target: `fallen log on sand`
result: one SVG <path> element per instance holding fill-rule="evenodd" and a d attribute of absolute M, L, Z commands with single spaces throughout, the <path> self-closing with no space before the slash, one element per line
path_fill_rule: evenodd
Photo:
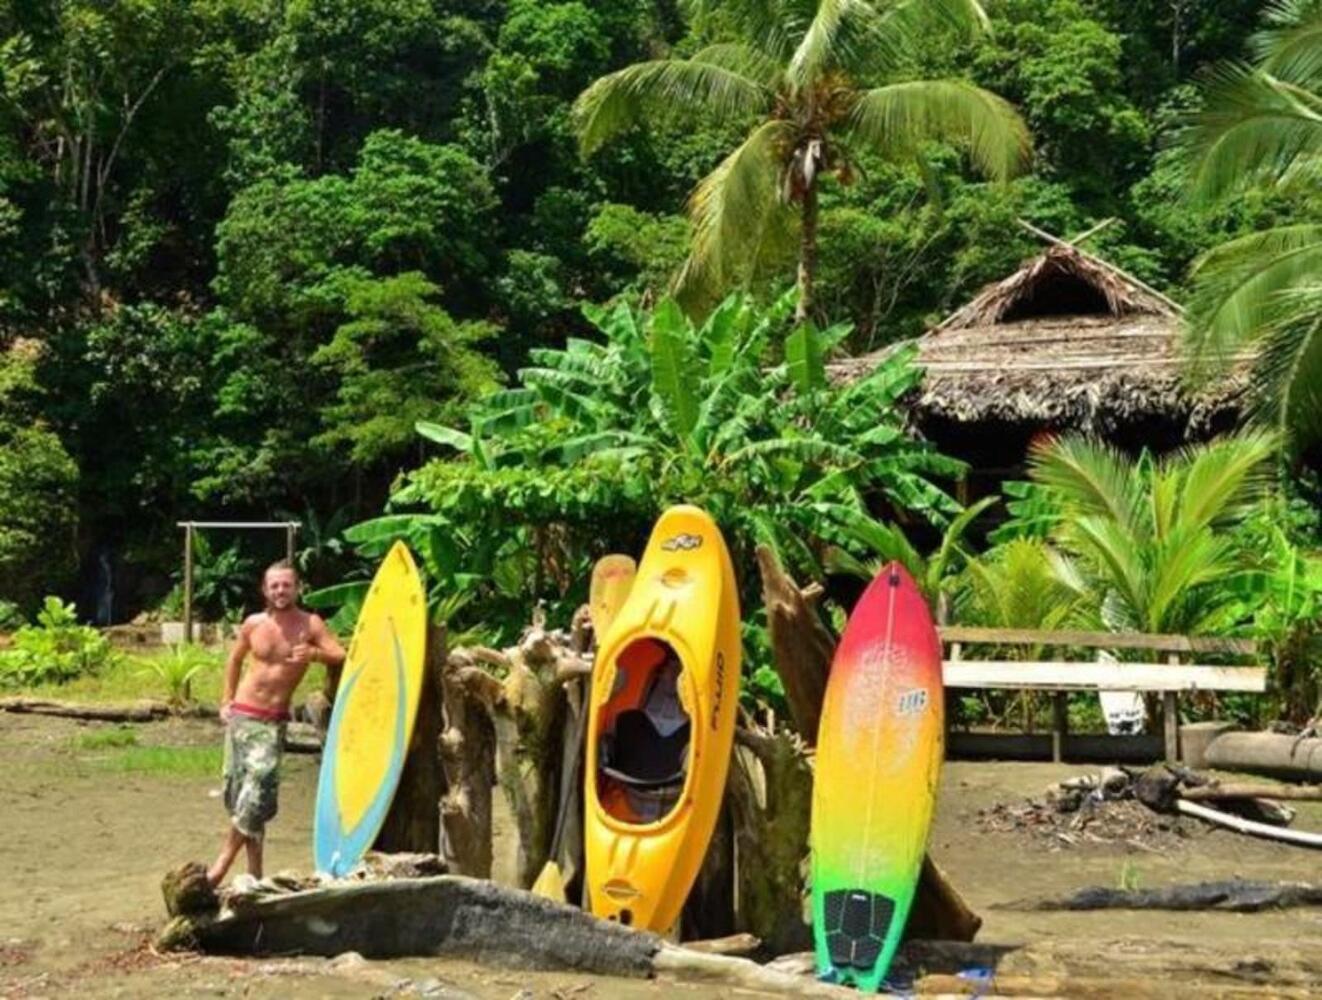
<path fill-rule="evenodd" d="M 125 722 L 148 722 L 168 717 L 172 712 L 171 707 L 164 702 L 145 700 L 129 703 L 87 704 L 25 697 L 0 697 L 0 711 L 29 714 L 35 714 L 96 721 Z"/>
<path fill-rule="evenodd" d="M 1260 798 L 1265 799 L 1313 801 L 1322 801 L 1322 785 L 1284 785 L 1222 783 L 1214 781 L 1206 785 L 1183 789 L 1180 794 L 1183 799 L 1193 801 Z"/>
<path fill-rule="evenodd" d="M 464 877 L 424 875 L 438 863 L 434 856 L 367 856 L 372 881 L 341 881 L 299 891 L 316 880 L 279 875 L 261 884 L 261 892 L 223 893 L 228 908 L 217 913 L 206 889 L 191 884 L 206 878 L 200 864 L 171 874 L 164 886 L 177 892 L 172 911 L 187 914 L 170 921 L 157 946 L 192 947 L 231 954 L 297 953 L 309 971 L 330 975 L 374 974 L 382 979 L 385 969 L 373 970 L 363 959 L 410 955 L 473 959 L 498 969 L 532 968 L 640 978 L 659 976 L 693 979 L 766 994 L 857 999 L 858 993 L 816 981 L 812 953 L 786 955 L 764 965 L 727 955 L 706 953 L 667 943 L 654 934 L 630 930 L 531 894 Z M 1269 985 L 1273 996 L 1303 998 L 1315 994 L 1317 950 L 1260 941 L 1251 953 L 1226 949 L 1217 942 L 1168 944 L 1147 939 L 1090 940 L 1074 944 L 1045 939 L 1024 945 L 980 945 L 949 942 L 906 942 L 893 970 L 909 996 L 1052 996 L 1157 998 L 1168 996 L 1175 978 L 1194 992 L 1207 985 L 1219 997 L 1249 1000 Z M 326 965 L 311 956 L 338 956 Z M 710 943 L 721 950 L 737 942 Z M 284 884 L 294 891 L 275 895 Z"/>
<path fill-rule="evenodd" d="M 1322 738 L 1307 738 L 1271 733 L 1225 733 L 1212 741 L 1206 750 L 1205 763 L 1209 767 L 1225 770 L 1263 774 L 1268 776 L 1298 781 L 1322 781 Z"/>
<path fill-rule="evenodd" d="M 93 704 L 23 697 L 0 697 L 0 711 L 67 718 L 78 720 L 126 723 L 146 723 L 160 721 L 170 717 L 216 718 L 216 708 L 199 705 L 174 707 L 162 701 L 145 700 L 129 703 L 115 703 Z M 287 726 L 285 749 L 293 753 L 319 753 L 322 747 L 321 736 L 314 725 L 295 722 Z"/>
<path fill-rule="evenodd" d="M 657 935 L 620 926 L 542 897 L 462 876 L 444 876 L 343 883 L 286 894 L 232 897 L 228 908 L 217 915 L 195 913 L 174 918 L 158 936 L 157 945 L 163 949 L 190 947 L 222 954 L 287 954 L 333 956 L 354 951 L 368 958 L 433 956 L 462 958 L 501 968 L 569 970 L 642 979 L 663 974 L 714 981 L 789 996 L 852 997 L 854 992 L 758 965 L 747 959 L 670 945 Z"/>
<path fill-rule="evenodd" d="M 1213 910 L 1245 913 L 1296 907 L 1322 906 L 1322 884 L 1233 880 L 1174 885 L 1156 889 L 1119 889 L 1104 887 L 1087 887 L 1065 897 L 1018 901 L 994 907 L 1000 909 L 1022 911 L 1083 911 L 1105 909 L 1174 910 Z"/>
<path fill-rule="evenodd" d="M 1174 804 L 1180 813 L 1191 815 L 1217 825 L 1243 833 L 1305 847 L 1322 848 L 1322 833 L 1285 829 L 1233 815 L 1193 802 L 1181 800 Z"/>

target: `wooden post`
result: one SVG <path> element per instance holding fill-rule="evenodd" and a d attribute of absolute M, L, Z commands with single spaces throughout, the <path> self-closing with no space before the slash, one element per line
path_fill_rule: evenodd
<path fill-rule="evenodd" d="M 1053 694 L 1052 763 L 1061 763 L 1063 759 L 1063 750 L 1065 738 L 1068 733 L 1068 692 L 1058 691 Z"/>
<path fill-rule="evenodd" d="M 945 688 L 943 695 L 945 702 L 944 708 L 945 744 L 945 751 L 948 756 L 951 743 L 950 737 L 954 715 L 953 709 L 955 701 L 955 697 L 951 689 Z M 962 642 L 955 641 L 950 643 L 949 661 L 956 662 L 962 659 Z"/>
<path fill-rule="evenodd" d="M 192 607 L 193 587 L 193 524 L 189 521 L 185 526 L 184 557 L 184 585 L 183 608 L 184 644 L 191 644 L 193 640 L 193 611 Z"/>
<path fill-rule="evenodd" d="M 1163 705 L 1163 719 L 1165 743 L 1165 755 L 1168 762 L 1177 762 L 1179 758 L 1179 741 L 1178 694 L 1174 691 L 1168 691 L 1163 693 L 1162 701 Z M 1176 665 L 1180 663 L 1179 653 L 1168 653 L 1167 660 L 1169 664 Z"/>
<path fill-rule="evenodd" d="M 293 522 L 286 522 L 286 561 L 293 566 L 295 551 L 295 541 L 298 525 Z"/>

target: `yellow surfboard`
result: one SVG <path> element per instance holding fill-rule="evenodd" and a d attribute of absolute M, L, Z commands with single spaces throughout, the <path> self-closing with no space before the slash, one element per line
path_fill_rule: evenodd
<path fill-rule="evenodd" d="M 586 882 L 592 913 L 627 925 L 664 932 L 675 923 L 700 868 L 719 813 L 732 750 L 740 671 L 740 613 L 733 567 L 721 533 L 710 517 L 694 506 L 667 509 L 656 524 L 627 599 L 600 646 L 593 675 L 587 740 L 585 840 Z"/>
<path fill-rule="evenodd" d="M 608 630 L 628 597 L 636 576 L 636 561 L 628 555 L 613 554 L 602 557 L 595 563 L 590 583 L 589 608 L 598 649 L 606 643 Z"/>
<path fill-rule="evenodd" d="M 370 847 L 379 832 L 397 788 L 411 736 L 423 679 L 427 625 L 426 596 L 419 573 L 406 544 L 397 541 L 378 568 L 360 613 L 346 659 L 323 752 L 314 820 L 314 857 L 316 870 L 337 877 L 346 874 Z"/>

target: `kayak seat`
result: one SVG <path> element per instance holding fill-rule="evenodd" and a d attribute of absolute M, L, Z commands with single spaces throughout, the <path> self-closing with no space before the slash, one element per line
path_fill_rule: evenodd
<path fill-rule="evenodd" d="M 620 713 L 615 721 L 614 732 L 602 740 L 601 769 L 604 774 L 631 788 L 652 789 L 683 783 L 691 724 L 686 720 L 667 735 L 662 735 L 645 710 L 631 709 Z"/>

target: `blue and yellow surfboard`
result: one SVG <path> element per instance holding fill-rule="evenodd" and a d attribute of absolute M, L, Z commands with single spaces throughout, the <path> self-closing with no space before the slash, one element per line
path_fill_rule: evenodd
<path fill-rule="evenodd" d="M 370 847 L 381 829 L 398 785 L 411 735 L 422 685 L 427 627 L 426 597 L 421 578 L 407 546 L 397 541 L 378 568 L 359 616 L 342 674 L 323 753 L 314 820 L 314 858 L 316 871 L 338 877 L 347 873 Z"/>

